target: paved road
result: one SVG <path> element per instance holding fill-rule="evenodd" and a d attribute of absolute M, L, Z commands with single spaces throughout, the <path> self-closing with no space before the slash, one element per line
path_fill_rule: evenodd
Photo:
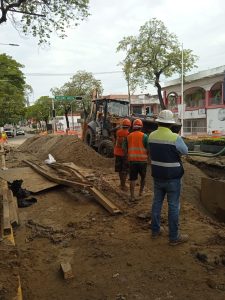
<path fill-rule="evenodd" d="M 16 136 L 13 138 L 8 138 L 8 144 L 14 146 L 18 146 L 22 144 L 27 138 L 35 136 L 32 134 L 26 134 L 24 135 Z"/>

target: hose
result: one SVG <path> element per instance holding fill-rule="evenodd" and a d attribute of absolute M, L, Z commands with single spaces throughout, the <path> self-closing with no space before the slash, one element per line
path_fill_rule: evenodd
<path fill-rule="evenodd" d="M 225 147 L 218 152 L 214 154 L 212 153 L 200 152 L 194 151 L 190 151 L 189 150 L 188 155 L 192 156 L 196 156 L 209 157 L 217 157 L 221 155 L 225 154 Z"/>

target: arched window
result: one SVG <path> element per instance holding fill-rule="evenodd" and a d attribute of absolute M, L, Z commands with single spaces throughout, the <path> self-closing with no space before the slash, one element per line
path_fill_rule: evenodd
<path fill-rule="evenodd" d="M 173 92 L 170 92 L 167 97 L 168 109 L 173 110 L 178 108 L 178 104 L 177 103 L 178 97 L 177 93 Z"/>
<path fill-rule="evenodd" d="M 197 87 L 189 89 L 184 92 L 184 101 L 186 105 L 186 108 L 193 108 L 204 107 L 205 105 L 205 91 L 203 88 L 199 87 Z"/>
<path fill-rule="evenodd" d="M 218 105 L 222 104 L 222 82 L 218 82 L 214 84 L 210 90 L 209 105 Z"/>

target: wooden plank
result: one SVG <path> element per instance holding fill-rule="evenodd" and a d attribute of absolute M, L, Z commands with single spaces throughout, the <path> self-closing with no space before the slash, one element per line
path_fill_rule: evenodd
<path fill-rule="evenodd" d="M 90 186 L 89 184 L 79 182 L 75 181 L 72 181 L 60 178 L 58 176 L 50 175 L 46 170 L 46 168 L 42 168 L 42 167 L 34 163 L 27 160 L 24 160 L 24 162 L 28 164 L 30 166 L 40 174 L 50 180 L 59 184 L 60 184 L 72 187 L 78 187 L 83 189 L 84 188 Z"/>
<path fill-rule="evenodd" d="M 69 166 L 57 163 L 53 163 L 55 164 L 51 164 L 50 167 L 55 169 L 59 169 L 59 168 L 63 170 L 71 172 L 69 173 L 73 175 L 76 177 L 76 178 L 82 182 L 86 182 L 86 179 L 82 178 L 84 177 L 82 176 L 77 172 L 69 167 Z"/>
<path fill-rule="evenodd" d="M 13 168 L 6 170 L 0 170 L 0 177 L 5 180 L 11 183 L 15 180 L 19 180 L 21 179 L 23 180 L 22 187 L 23 188 L 28 190 L 33 193 L 37 193 L 44 190 L 57 186 L 58 184 L 47 179 L 40 175 L 31 168 L 29 167 L 22 167 L 20 168 Z"/>
<path fill-rule="evenodd" d="M 65 280 L 67 280 L 73 278 L 74 278 L 74 276 L 72 270 L 71 264 L 68 262 L 64 262 L 60 264 L 60 267 L 63 274 Z"/>
<path fill-rule="evenodd" d="M 43 168 L 42 168 L 38 165 L 34 163 L 27 160 L 23 161 L 32 167 L 38 172 L 44 176 L 47 176 L 47 178 L 63 185 L 69 186 L 73 188 L 86 188 L 103 207 L 107 209 L 110 213 L 114 215 L 115 214 L 121 213 L 121 211 L 116 205 L 112 203 L 112 201 L 105 196 L 102 192 L 92 185 L 90 184 L 74 181 L 70 181 L 51 175 L 50 176 L 46 170 L 46 165 L 44 170 Z M 83 181 L 88 182 L 86 178 L 83 177 L 80 170 L 77 166 L 73 164 L 72 167 L 73 171 L 77 173 Z M 57 169 L 61 170 L 60 169 L 61 164 L 57 163 Z M 67 167 L 71 168 L 71 165 Z M 51 165 L 48 166 L 51 167 Z"/>
<path fill-rule="evenodd" d="M 88 190 L 100 204 L 104 207 L 112 214 L 117 214 L 121 213 L 121 210 L 115 205 L 100 191 L 97 188 L 93 187 L 89 187 Z"/>
<path fill-rule="evenodd" d="M 10 218 L 9 205 L 7 195 L 7 189 L 8 191 L 7 183 L 6 181 L 2 181 L 2 186 L 3 204 L 3 234 L 6 235 L 10 235 L 11 233 L 11 227 Z"/>
<path fill-rule="evenodd" d="M 10 235 L 11 233 L 10 214 L 9 216 L 9 206 L 7 201 L 3 201 L 3 234 L 6 235 Z"/>
<path fill-rule="evenodd" d="M 4 240 L 3 239 L 3 197 L 1 193 L 0 195 L 0 241 Z"/>
<path fill-rule="evenodd" d="M 105 208 L 112 214 L 116 214 L 121 213 L 121 211 L 116 205 L 112 203 L 112 201 L 103 194 L 100 190 L 93 186 L 87 188 L 91 195 L 93 195 L 96 200 Z M 76 172 L 82 177 L 83 177 L 82 172 L 84 171 L 82 170 L 87 171 L 83 168 L 81 168 L 77 166 L 73 163 L 66 163 L 68 164 L 63 164 L 65 165 L 69 168 L 73 169 Z M 59 163 L 58 166 L 60 167 Z M 85 178 L 86 180 L 88 179 L 86 178 Z"/>
<path fill-rule="evenodd" d="M 17 206 L 15 202 L 15 199 L 14 199 L 12 191 L 8 189 L 7 194 L 9 206 L 10 220 L 10 224 L 11 222 L 12 227 L 18 226 L 19 224 L 18 215 Z M 16 201 L 17 203 L 17 200 Z"/>
<path fill-rule="evenodd" d="M 5 151 L 3 146 L 1 142 L 1 169 L 3 170 L 7 170 L 6 166 L 5 155 Z"/>

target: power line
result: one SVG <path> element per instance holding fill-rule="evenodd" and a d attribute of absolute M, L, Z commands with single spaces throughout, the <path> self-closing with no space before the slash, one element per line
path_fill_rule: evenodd
<path fill-rule="evenodd" d="M 23 73 L 27 76 L 72 76 L 76 73 Z M 110 71 L 106 72 L 99 72 L 91 73 L 94 75 L 99 75 L 110 74 L 123 73 L 123 71 Z"/>

